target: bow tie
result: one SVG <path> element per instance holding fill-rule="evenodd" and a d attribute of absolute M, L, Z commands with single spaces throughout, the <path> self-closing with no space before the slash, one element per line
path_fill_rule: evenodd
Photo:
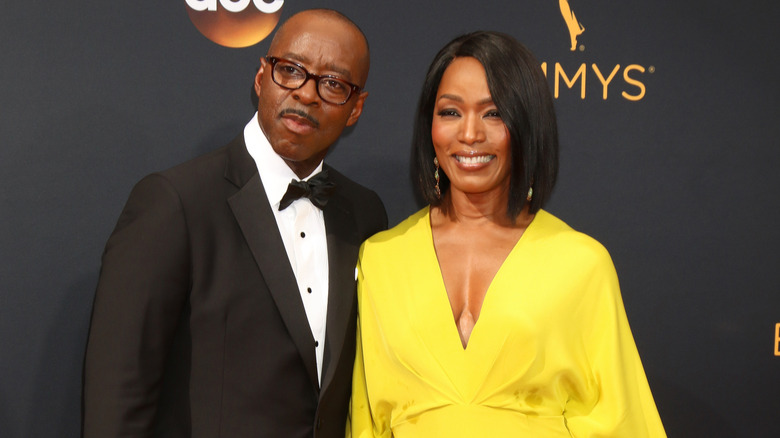
<path fill-rule="evenodd" d="M 321 209 L 327 204 L 328 198 L 336 186 L 334 183 L 328 180 L 328 174 L 327 170 L 323 170 L 307 181 L 292 180 L 289 185 L 287 190 L 280 202 L 279 211 L 284 210 L 296 200 L 302 198 L 307 198 L 317 207 Z"/>

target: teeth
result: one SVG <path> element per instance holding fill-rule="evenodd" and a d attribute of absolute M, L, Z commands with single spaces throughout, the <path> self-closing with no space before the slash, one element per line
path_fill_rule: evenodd
<path fill-rule="evenodd" d="M 455 155 L 455 159 L 461 163 L 468 164 L 487 163 L 495 157 L 494 155 L 468 156 L 463 156 Z"/>

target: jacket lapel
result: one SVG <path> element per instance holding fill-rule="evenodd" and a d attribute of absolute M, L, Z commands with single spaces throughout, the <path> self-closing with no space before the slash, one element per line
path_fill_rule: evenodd
<path fill-rule="evenodd" d="M 355 272 L 357 254 L 359 242 L 356 235 L 357 228 L 353 217 L 347 209 L 348 203 L 337 193 L 328 203 L 323 211 L 324 215 L 327 238 L 329 266 L 329 284 L 325 355 L 322 384 L 323 391 L 328 386 L 332 379 L 341 356 L 351 313 L 354 303 L 356 291 Z"/>
<path fill-rule="evenodd" d="M 314 388 L 319 387 L 316 371 L 316 362 L 313 338 L 299 293 L 295 277 L 287 259 L 286 252 L 276 222 L 254 162 L 247 151 L 242 135 L 228 146 L 228 156 L 225 177 L 239 188 L 238 192 L 228 198 L 228 202 L 285 324 L 288 331 L 302 358 Z"/>

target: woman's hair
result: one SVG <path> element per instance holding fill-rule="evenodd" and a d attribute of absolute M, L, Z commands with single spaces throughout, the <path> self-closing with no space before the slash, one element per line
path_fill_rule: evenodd
<path fill-rule="evenodd" d="M 507 215 L 514 221 L 524 208 L 529 188 L 534 188 L 529 208 L 531 213 L 536 213 L 548 200 L 555 184 L 558 167 L 558 136 L 555 112 L 547 81 L 536 58 L 526 47 L 510 36 L 499 32 L 478 31 L 458 37 L 449 43 L 436 55 L 427 73 L 418 105 L 413 137 L 412 175 L 424 200 L 434 206 L 441 205 L 441 200 L 436 194 L 433 162 L 435 155 L 431 133 L 434 107 L 438 88 L 445 70 L 455 57 L 472 57 L 477 59 L 485 69 L 489 91 L 509 134 L 511 149 L 511 175 Z M 439 171 L 441 193 L 445 193 L 449 188 L 450 182 L 444 172 Z"/>

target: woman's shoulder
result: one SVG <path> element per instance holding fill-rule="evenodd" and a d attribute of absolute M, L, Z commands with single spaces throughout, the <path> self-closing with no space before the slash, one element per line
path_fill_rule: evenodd
<path fill-rule="evenodd" d="M 363 243 L 363 252 L 368 251 L 377 251 L 408 250 L 410 245 L 422 244 L 425 240 L 425 236 L 430 234 L 429 215 L 429 208 L 425 207 L 411 215 L 400 223 L 389 229 L 375 234 Z"/>
<path fill-rule="evenodd" d="M 585 233 L 576 230 L 554 215 L 544 210 L 540 210 L 536 215 L 530 228 L 532 232 L 527 234 L 528 240 L 533 241 L 559 254 L 568 254 L 580 259 L 584 257 L 593 258 L 594 260 L 611 261 L 608 251 L 599 241 Z"/>

